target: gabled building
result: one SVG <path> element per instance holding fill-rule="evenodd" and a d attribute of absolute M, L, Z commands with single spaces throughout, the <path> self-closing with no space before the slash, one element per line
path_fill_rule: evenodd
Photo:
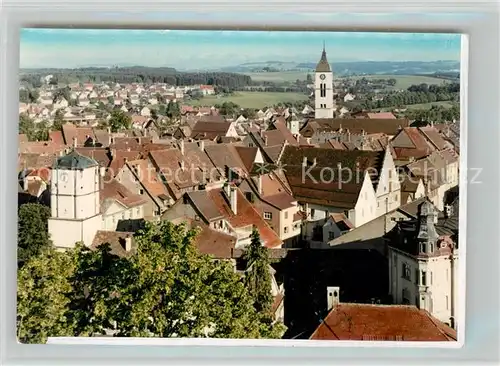
<path fill-rule="evenodd" d="M 431 202 L 426 199 L 420 204 L 417 218 L 413 220 L 401 221 L 386 235 L 388 242 L 388 257 L 390 292 L 394 303 L 412 305 L 427 311 L 441 321 L 456 329 L 456 319 L 459 294 L 458 274 L 458 259 L 459 255 L 458 238 L 458 198 L 448 206 L 440 213 Z"/>
<path fill-rule="evenodd" d="M 194 220 L 200 220 L 213 229 L 234 236 L 236 239 L 235 249 L 242 249 L 249 245 L 251 240 L 251 234 L 254 227 L 258 228 L 263 245 L 269 248 L 279 248 L 282 244 L 281 240 L 237 187 L 233 185 L 226 184 L 223 188 L 215 188 L 209 190 L 185 193 L 182 198 L 175 203 L 171 208 L 162 215 L 162 220 L 173 220 L 182 217 L 187 217 Z"/>
<path fill-rule="evenodd" d="M 339 212 L 344 214 L 355 227 L 359 226 L 399 206 L 400 202 L 400 188 L 397 173 L 390 152 L 353 151 L 287 146 L 281 159 L 289 185 L 295 198 L 304 205 L 307 219 L 311 222 L 315 222 L 315 226 L 324 224 L 324 220 L 329 218 L 330 213 Z"/>

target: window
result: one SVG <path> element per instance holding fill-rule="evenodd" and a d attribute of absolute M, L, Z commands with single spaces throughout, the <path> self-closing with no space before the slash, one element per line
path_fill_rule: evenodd
<path fill-rule="evenodd" d="M 411 270 L 410 266 L 406 263 L 402 263 L 402 277 L 407 280 L 410 281 L 411 281 Z"/>
<path fill-rule="evenodd" d="M 288 227 L 284 227 L 284 232 L 285 234 L 288 233 Z"/>
<path fill-rule="evenodd" d="M 140 191 L 140 195 L 143 195 L 144 194 L 144 190 L 142 189 L 140 189 L 139 193 Z"/>
<path fill-rule="evenodd" d="M 249 142 L 248 145 L 250 147 L 254 147 L 254 144 L 251 142 Z"/>
<path fill-rule="evenodd" d="M 249 202 L 253 202 L 253 196 L 252 192 L 245 192 L 245 196 L 246 198 Z"/>
<path fill-rule="evenodd" d="M 264 212 L 264 219 L 267 220 L 271 220 L 272 218 L 272 213 L 270 212 Z"/>
<path fill-rule="evenodd" d="M 315 215 L 315 209 L 311 209 L 310 213 L 311 211 L 311 217 L 314 217 Z"/>
<path fill-rule="evenodd" d="M 322 83 L 321 85 L 320 83 L 320 97 L 326 97 L 326 84 Z"/>
<path fill-rule="evenodd" d="M 284 219 L 288 219 L 288 211 L 285 211 L 284 214 Z"/>
<path fill-rule="evenodd" d="M 329 236 L 328 234 L 329 238 L 329 240 L 331 240 L 335 239 L 335 233 L 333 232 L 329 232 Z"/>
<path fill-rule="evenodd" d="M 427 275 L 426 271 L 421 271 L 421 285 L 423 286 L 427 286 Z"/>
<path fill-rule="evenodd" d="M 392 179 L 392 170 L 389 170 L 389 179 Z"/>
<path fill-rule="evenodd" d="M 392 192 L 392 182 L 389 182 L 389 191 Z"/>
<path fill-rule="evenodd" d="M 381 207 L 380 206 L 380 202 L 377 202 L 377 208 Z"/>
<path fill-rule="evenodd" d="M 420 247 L 420 252 L 422 253 L 426 253 L 427 251 L 427 243 L 425 242 L 421 242 Z"/>
<path fill-rule="evenodd" d="M 433 273 L 431 272 L 429 273 L 430 277 L 430 283 L 428 284 L 432 285 L 433 283 Z"/>
<path fill-rule="evenodd" d="M 449 298 L 450 297 L 446 296 L 446 310 L 450 309 L 449 308 Z"/>
<path fill-rule="evenodd" d="M 398 194 L 395 194 L 394 199 L 395 202 L 398 202 L 399 199 Z"/>

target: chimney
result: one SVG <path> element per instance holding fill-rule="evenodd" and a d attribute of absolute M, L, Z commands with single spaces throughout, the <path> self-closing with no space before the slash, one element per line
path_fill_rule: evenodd
<path fill-rule="evenodd" d="M 132 247 L 132 239 L 130 235 L 129 235 L 124 238 L 124 240 L 123 249 L 127 252 L 131 251 Z"/>
<path fill-rule="evenodd" d="M 180 150 L 182 155 L 184 155 L 184 140 L 181 140 L 180 143 Z"/>
<path fill-rule="evenodd" d="M 200 140 L 199 145 L 201 151 L 204 151 L 205 149 L 205 144 L 204 140 Z"/>
<path fill-rule="evenodd" d="M 251 120 L 249 123 L 249 128 L 253 128 L 253 123 Z"/>
<path fill-rule="evenodd" d="M 327 310 L 328 312 L 332 310 L 334 308 L 339 305 L 340 301 L 339 300 L 339 294 L 340 290 L 339 287 L 329 286 L 327 288 Z"/>
<path fill-rule="evenodd" d="M 110 154 L 113 159 L 116 155 L 116 149 L 110 149 Z"/>
<path fill-rule="evenodd" d="M 230 202 L 231 210 L 233 211 L 234 215 L 237 215 L 237 188 L 235 187 L 230 187 Z"/>
<path fill-rule="evenodd" d="M 264 145 L 267 146 L 268 144 L 268 138 L 266 135 L 264 138 Z"/>
<path fill-rule="evenodd" d="M 303 157 L 303 162 L 302 164 L 305 168 L 307 165 L 307 157 Z"/>
<path fill-rule="evenodd" d="M 296 134 L 296 139 L 297 143 L 300 143 L 300 134 Z"/>
<path fill-rule="evenodd" d="M 73 137 L 73 147 L 76 148 L 77 146 L 77 138 L 75 137 Z"/>
<path fill-rule="evenodd" d="M 107 127 L 107 133 L 110 134 L 111 134 L 111 128 L 109 127 Z"/>
<path fill-rule="evenodd" d="M 339 161 L 337 164 L 337 168 L 340 172 L 342 168 L 342 165 Z"/>
<path fill-rule="evenodd" d="M 101 167 L 99 168 L 100 176 L 103 177 L 105 176 L 106 169 L 105 167 Z"/>
<path fill-rule="evenodd" d="M 28 183 L 27 174 L 28 173 L 24 174 L 23 179 L 23 189 L 24 191 L 28 191 Z"/>
<path fill-rule="evenodd" d="M 180 166 L 182 171 L 186 170 L 185 169 L 185 163 L 183 159 L 180 161 Z"/>
<path fill-rule="evenodd" d="M 262 193 L 262 175 L 259 175 L 258 178 L 258 192 L 260 196 Z"/>

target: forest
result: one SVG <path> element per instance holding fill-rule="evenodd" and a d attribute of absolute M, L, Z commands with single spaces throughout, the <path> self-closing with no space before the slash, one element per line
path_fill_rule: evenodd
<path fill-rule="evenodd" d="M 137 66 L 124 68 L 117 67 L 113 68 L 91 68 L 69 69 L 51 69 L 21 70 L 20 81 L 28 87 L 37 88 L 42 85 L 41 76 L 53 75 L 50 83 L 54 85 L 76 83 L 74 82 L 89 83 L 111 82 L 120 83 L 143 83 L 147 84 L 160 83 L 165 83 L 178 86 L 203 84 L 236 89 L 251 85 L 252 81 L 250 76 L 240 74 L 224 72 L 180 72 L 172 68 L 154 68 Z"/>

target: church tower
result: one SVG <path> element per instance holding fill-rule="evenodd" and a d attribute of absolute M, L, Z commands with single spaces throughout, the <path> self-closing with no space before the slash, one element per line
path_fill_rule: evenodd
<path fill-rule="evenodd" d="M 335 109 L 333 97 L 333 73 L 328 62 L 324 44 L 320 61 L 318 63 L 315 72 L 315 118 L 333 118 Z"/>
<path fill-rule="evenodd" d="M 100 170 L 97 162 L 74 151 L 57 159 L 52 169 L 51 178 L 51 217 L 48 221 L 48 229 L 54 246 L 58 248 L 73 248 L 76 242 L 82 242 L 87 246 L 91 245 L 96 233 L 102 226 L 102 216 L 100 210 Z"/>

